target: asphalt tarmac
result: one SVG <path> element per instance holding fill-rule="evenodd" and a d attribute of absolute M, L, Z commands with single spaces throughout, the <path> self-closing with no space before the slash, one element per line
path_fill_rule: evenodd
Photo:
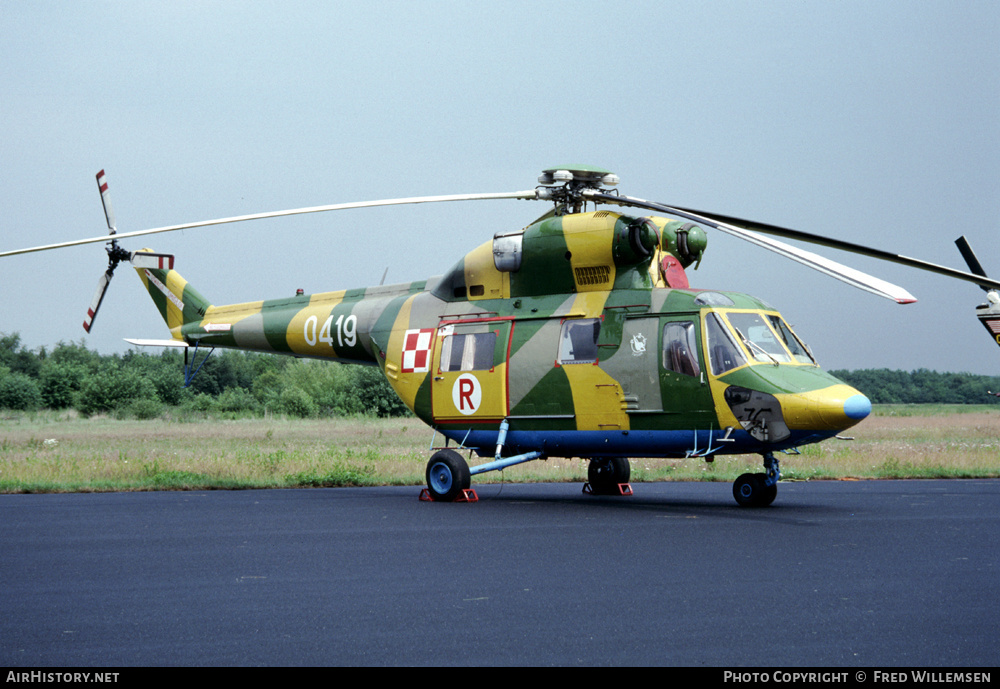
<path fill-rule="evenodd" d="M 583 496 L 580 484 L 479 485 L 475 504 L 440 504 L 418 501 L 418 487 L 0 496 L 0 666 L 250 666 L 650 665 L 787 667 L 994 666 L 1000 656 L 1000 480 L 783 482 L 773 507 L 753 510 L 736 507 L 729 483 L 636 483 L 632 497 Z"/>

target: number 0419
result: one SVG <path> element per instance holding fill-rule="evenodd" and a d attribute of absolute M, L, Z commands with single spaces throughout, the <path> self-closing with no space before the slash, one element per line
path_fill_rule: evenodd
<path fill-rule="evenodd" d="M 351 315 L 347 316 L 341 315 L 335 321 L 332 315 L 327 318 L 317 335 L 318 323 L 318 317 L 314 315 L 306 319 L 303 333 L 306 343 L 310 346 L 316 346 L 319 341 L 333 347 L 334 345 L 334 337 L 332 331 L 336 327 L 336 346 L 341 347 L 345 346 L 352 347 L 357 344 L 357 315 Z"/>

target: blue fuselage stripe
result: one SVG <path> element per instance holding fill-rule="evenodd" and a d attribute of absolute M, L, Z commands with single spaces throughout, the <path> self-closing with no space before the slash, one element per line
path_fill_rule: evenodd
<path fill-rule="evenodd" d="M 761 443 L 742 430 L 732 432 L 727 442 L 720 442 L 725 434 L 721 431 L 674 430 L 670 431 L 644 430 L 616 431 L 510 431 L 507 435 L 503 454 L 508 455 L 537 451 L 553 457 L 598 457 L 602 456 L 675 458 L 708 454 L 742 454 L 784 450 L 834 437 L 835 431 L 793 430 L 790 437 L 779 443 Z M 437 428 L 438 432 L 474 451 L 481 456 L 493 456 L 499 435 L 498 430 L 479 431 L 466 428 Z"/>

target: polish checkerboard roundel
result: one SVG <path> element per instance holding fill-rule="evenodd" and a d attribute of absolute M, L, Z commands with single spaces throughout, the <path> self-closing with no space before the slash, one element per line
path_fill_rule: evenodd
<path fill-rule="evenodd" d="M 430 367 L 431 351 L 433 340 L 434 329 L 412 329 L 405 331 L 402 355 L 401 370 L 405 373 L 428 372 Z"/>

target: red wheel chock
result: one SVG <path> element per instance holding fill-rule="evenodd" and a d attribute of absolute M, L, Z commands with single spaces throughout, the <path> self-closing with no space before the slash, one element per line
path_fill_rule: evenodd
<path fill-rule="evenodd" d="M 617 484 L 616 488 L 618 492 L 617 494 L 621 496 L 633 496 L 632 486 L 628 483 Z M 588 481 L 583 487 L 583 493 L 592 495 L 596 494 Z"/>
<path fill-rule="evenodd" d="M 466 502 L 471 503 L 478 502 L 478 496 L 475 490 L 470 488 L 471 489 L 463 489 L 462 495 L 456 498 L 453 502 Z M 422 501 L 437 501 L 429 494 L 429 489 L 425 488 L 421 491 L 419 498 Z"/>

